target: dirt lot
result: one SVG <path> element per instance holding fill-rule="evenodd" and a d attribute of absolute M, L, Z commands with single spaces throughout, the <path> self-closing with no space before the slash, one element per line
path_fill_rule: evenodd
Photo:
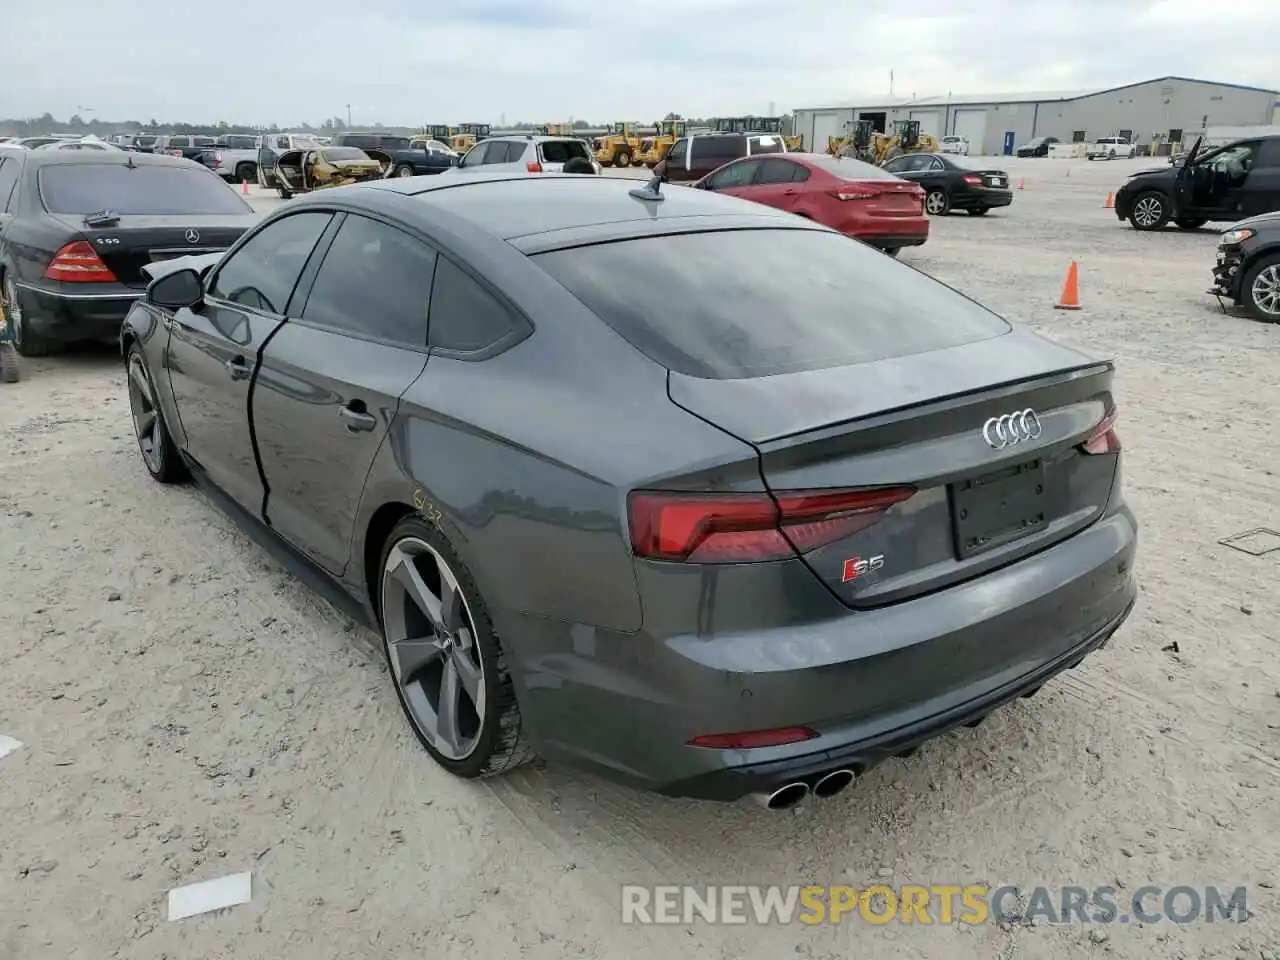
<path fill-rule="evenodd" d="M 1134 162 L 1004 161 L 1000 164 L 1026 183 L 1009 211 L 936 220 L 930 243 L 902 258 L 1055 338 L 1116 358 L 1129 496 L 1142 524 L 1140 606 L 1112 646 L 1030 699 L 876 770 L 842 797 L 787 813 L 666 800 L 632 793 L 567 769 L 537 765 L 492 783 L 462 784 L 433 767 L 407 730 L 373 639 L 318 600 L 193 489 L 152 485 L 134 448 L 121 366 L 109 349 L 25 363 L 22 384 L 0 388 L 0 561 L 8 580 L 0 605 L 0 732 L 25 744 L 0 763 L 0 958 L 18 960 L 407 956 L 569 958 L 849 958 L 1264 957 L 1280 949 L 1273 881 L 1280 856 L 1280 665 L 1279 552 L 1256 558 L 1217 544 L 1220 538 L 1262 525 L 1280 529 L 1280 328 L 1226 315 L 1206 296 L 1215 232 L 1138 234 L 1102 206 Z M 621 883 L 876 883 L 1036 884 L 1249 886 L 1249 924 L 1208 924 L 995 926 L 638 927 L 619 924 Z M 164 918 L 169 888 L 244 870 L 253 870 L 252 903 L 178 922 Z M 1070 258 L 1079 262 L 1082 312 L 1052 309 Z"/>

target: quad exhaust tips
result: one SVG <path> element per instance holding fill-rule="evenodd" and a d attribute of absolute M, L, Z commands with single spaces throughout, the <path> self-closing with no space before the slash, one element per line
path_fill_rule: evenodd
<path fill-rule="evenodd" d="M 790 782 L 778 787 L 771 792 L 754 794 L 754 798 L 764 807 L 771 810 L 784 810 L 793 808 L 801 803 L 811 795 L 819 799 L 831 798 L 842 792 L 852 784 L 856 778 L 856 773 L 853 769 L 841 768 L 813 778 L 812 784 L 802 781 Z"/>
<path fill-rule="evenodd" d="M 753 796 L 766 808 L 772 810 L 784 810 L 793 808 L 805 800 L 810 795 L 810 788 L 808 784 L 801 781 L 796 781 L 781 786 L 769 793 L 754 794 Z"/>

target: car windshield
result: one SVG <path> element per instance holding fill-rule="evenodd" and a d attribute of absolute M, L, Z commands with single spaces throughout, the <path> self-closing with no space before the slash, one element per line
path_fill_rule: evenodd
<path fill-rule="evenodd" d="M 1004 319 L 932 278 L 859 242 L 830 231 L 786 228 L 706 232 L 630 240 L 538 254 L 532 259 L 641 352 L 667 368 L 693 376 L 718 379 L 746 378 L 888 359 L 998 337 L 1012 329 Z"/>
<path fill-rule="evenodd" d="M 346 147 L 332 147 L 330 148 L 325 148 L 322 153 L 325 159 L 332 162 L 343 162 L 367 160 L 371 158 L 361 150 L 356 148 Z"/>
<path fill-rule="evenodd" d="M 884 169 L 852 158 L 839 158 L 814 154 L 806 158 L 810 165 L 846 180 L 889 180 L 898 179 L 895 174 Z"/>
<path fill-rule="evenodd" d="M 237 215 L 251 212 L 251 208 L 218 178 L 203 168 L 93 163 L 80 162 L 45 166 L 38 173 L 39 191 L 46 210 L 52 214 L 83 215 L 105 211 L 123 215 L 180 215 L 184 214 Z"/>

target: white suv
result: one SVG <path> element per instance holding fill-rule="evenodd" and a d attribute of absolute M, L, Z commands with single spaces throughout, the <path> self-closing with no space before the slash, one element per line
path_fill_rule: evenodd
<path fill-rule="evenodd" d="M 1101 137 L 1087 147 L 1086 153 L 1087 159 L 1115 159 L 1119 157 L 1130 158 L 1134 156 L 1136 147 L 1125 138 L 1118 136 L 1114 137 Z"/>
<path fill-rule="evenodd" d="M 940 149 L 942 153 L 949 154 L 968 155 L 970 150 L 970 146 L 969 142 L 966 138 L 955 135 L 943 137 L 940 142 Z"/>
<path fill-rule="evenodd" d="M 462 157 L 457 166 L 444 171 L 441 175 L 464 175 L 477 172 L 488 173 L 509 172 L 532 173 L 559 173 L 568 161 L 578 159 L 590 164 L 592 173 L 601 174 L 601 167 L 594 159 L 589 144 L 578 138 L 529 135 L 490 137 L 476 144 Z"/>

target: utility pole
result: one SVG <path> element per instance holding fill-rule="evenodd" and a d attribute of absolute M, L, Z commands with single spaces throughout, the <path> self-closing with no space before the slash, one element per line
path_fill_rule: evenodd
<path fill-rule="evenodd" d="M 352 124 L 351 111 L 351 103 L 345 104 L 347 115 L 347 127 L 350 128 Z"/>

